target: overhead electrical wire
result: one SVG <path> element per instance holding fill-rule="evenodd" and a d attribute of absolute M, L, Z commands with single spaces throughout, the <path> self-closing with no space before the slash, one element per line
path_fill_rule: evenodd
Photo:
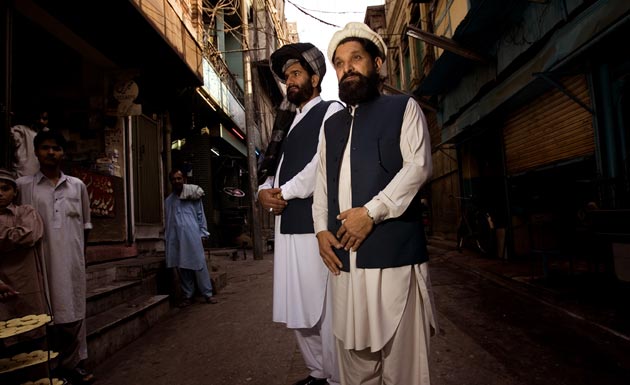
<path fill-rule="evenodd" d="M 340 28 L 340 26 L 338 25 L 333 24 L 319 18 L 311 14 L 302 8 L 291 1 L 289 0 L 285 0 L 289 3 L 294 6 L 297 10 L 314 19 L 322 23 L 333 27 Z"/>
<path fill-rule="evenodd" d="M 328 14 L 361 14 L 365 12 L 363 11 L 331 11 L 317 10 L 308 8 L 301 6 L 300 6 L 303 10 L 312 12 Z M 297 5 L 288 0 L 286 0 L 290 3 L 295 6 L 298 7 Z"/>

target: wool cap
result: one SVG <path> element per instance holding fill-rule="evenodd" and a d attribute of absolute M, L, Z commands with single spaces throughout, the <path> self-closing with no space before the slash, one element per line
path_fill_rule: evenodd
<path fill-rule="evenodd" d="M 0 168 L 0 180 L 3 180 L 11 182 L 14 186 L 17 186 L 16 181 L 16 175 L 12 172 L 6 169 Z"/>
<path fill-rule="evenodd" d="M 380 52 L 383 59 L 386 58 L 387 52 L 387 48 L 385 43 L 381 36 L 364 23 L 358 22 L 348 22 L 342 30 L 335 32 L 329 44 L 327 53 L 330 61 L 332 62 L 336 49 L 340 42 L 346 38 L 350 37 L 363 38 L 374 43 Z"/>
<path fill-rule="evenodd" d="M 295 43 L 285 45 L 273 52 L 270 57 L 271 66 L 272 70 L 283 83 L 285 82 L 285 77 L 284 72 L 288 66 L 293 64 L 301 59 L 307 63 L 316 75 L 317 74 L 320 78 L 321 83 L 326 72 L 325 58 L 322 52 L 311 43 Z"/>

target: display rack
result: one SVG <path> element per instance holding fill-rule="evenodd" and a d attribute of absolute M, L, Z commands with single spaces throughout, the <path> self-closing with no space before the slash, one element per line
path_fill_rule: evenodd
<path fill-rule="evenodd" d="M 35 350 L 28 352 L 24 352 L 13 355 L 12 357 L 0 358 L 0 379 L 6 374 L 44 363 L 48 363 L 53 359 L 57 357 L 59 353 L 48 350 Z M 5 339 L 18 336 L 23 334 L 45 326 L 52 321 L 51 315 L 43 314 L 38 315 L 28 315 L 4 321 L 0 319 L 0 339 Z M 65 385 L 64 381 L 54 378 L 43 378 L 38 380 L 24 382 L 20 385 Z"/>

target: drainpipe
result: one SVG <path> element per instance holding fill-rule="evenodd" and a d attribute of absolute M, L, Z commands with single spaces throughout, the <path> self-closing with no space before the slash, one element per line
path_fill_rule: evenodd
<path fill-rule="evenodd" d="M 10 113 L 11 109 L 11 93 L 12 85 L 11 80 L 12 50 L 13 37 L 12 36 L 13 27 L 12 18 L 12 9 L 8 2 L 2 2 L 0 6 L 0 17 L 3 21 L 4 27 L 0 34 L 0 41 L 3 41 L 4 62 L 1 70 L 5 85 L 2 91 L 3 93 L 0 102 L 0 151 L 4 154 L 0 159 L 0 166 L 8 168 L 10 164 L 12 149 L 9 132 L 11 123 Z"/>
<path fill-rule="evenodd" d="M 611 96 L 610 75 L 608 65 L 602 63 L 594 71 L 594 76 L 597 80 L 593 83 L 597 84 L 597 112 L 598 127 L 600 130 L 600 140 L 601 147 L 599 148 L 602 165 L 602 175 L 605 183 L 602 187 L 604 200 L 603 205 L 608 208 L 617 208 L 618 204 L 615 192 L 618 178 L 619 178 L 618 155 L 618 151 L 615 128 L 613 105 L 613 101 Z"/>
<path fill-rule="evenodd" d="M 500 138 L 500 152 L 502 168 L 502 174 L 505 202 L 506 217 L 505 236 L 503 244 L 503 250 L 499 252 L 503 253 L 503 258 L 507 260 L 514 254 L 514 234 L 512 217 L 511 206 L 510 192 L 509 179 L 507 173 L 505 146 L 503 138 Z"/>
<path fill-rule="evenodd" d="M 250 196 L 251 234 L 252 238 L 254 259 L 259 260 L 263 259 L 262 234 L 259 211 L 256 199 L 256 192 L 258 188 L 257 175 L 257 161 L 255 153 L 255 145 L 254 141 L 256 128 L 255 123 L 253 95 L 253 88 L 251 70 L 251 54 L 249 40 L 249 30 L 248 21 L 247 2 L 243 0 L 241 3 L 241 13 L 243 36 L 243 56 L 245 99 L 246 125 L 247 137 L 248 161 Z M 255 5 L 252 5 L 255 13 Z"/>
<path fill-rule="evenodd" d="M 171 137 L 172 131 L 172 126 L 169 112 L 166 112 L 164 122 L 165 122 L 164 127 L 164 153 L 165 155 L 164 159 L 164 163 L 167 175 L 172 168 L 172 150 L 171 145 L 172 141 Z M 165 178 L 164 187 L 165 185 L 165 192 L 170 193 L 170 188 L 171 184 L 169 183 L 168 178 Z"/>
<path fill-rule="evenodd" d="M 134 195 L 133 184 L 132 182 L 134 177 L 132 160 L 133 162 L 133 145 L 132 140 L 133 136 L 132 127 L 132 120 L 130 116 L 123 117 L 124 137 L 124 143 L 126 148 L 125 155 L 125 200 L 127 203 L 126 207 L 127 209 L 126 215 L 127 221 L 127 245 L 131 246 L 135 241 L 135 228 L 134 224 L 135 220 L 134 213 Z"/>

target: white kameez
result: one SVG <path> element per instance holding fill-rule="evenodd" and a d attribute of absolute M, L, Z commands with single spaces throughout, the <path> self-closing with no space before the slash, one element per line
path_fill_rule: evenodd
<path fill-rule="evenodd" d="M 86 186 L 80 179 L 62 174 L 56 185 L 39 171 L 35 175 L 21 177 L 17 181 L 22 204 L 29 204 L 36 208 L 42 218 L 44 225 L 43 250 L 54 322 L 59 324 L 75 322 L 84 319 L 86 314 L 86 300 L 85 249 L 84 230 L 92 228 L 90 213 L 90 203 Z"/>
<path fill-rule="evenodd" d="M 322 315 L 329 271 L 320 259 L 317 239 L 314 234 L 284 234 L 280 233 L 281 216 L 275 216 L 274 248 L 273 321 L 287 324 L 287 328 L 311 328 L 316 325 Z M 306 165 L 304 169 L 281 187 L 283 198 L 287 200 L 298 198 L 306 198 L 312 195 L 315 187 L 316 172 L 319 159 L 317 151 L 313 159 Z M 298 110 L 287 135 L 290 135 L 292 130 L 312 108 L 321 101 L 321 97 L 316 97 L 308 102 L 303 108 Z M 332 103 L 327 109 L 323 122 L 336 112 L 343 108 L 339 103 Z M 278 186 L 278 178 L 269 177 L 259 190 Z M 280 158 L 276 174 L 277 176 L 282 166 L 283 157 Z"/>
<path fill-rule="evenodd" d="M 345 349 L 379 351 L 388 343 L 397 331 L 407 302 L 411 283 L 417 282 L 417 291 L 420 296 L 424 322 L 425 334 L 429 335 L 429 325 L 437 329 L 433 299 L 429 277 L 427 263 L 384 269 L 364 269 L 356 267 L 357 253 L 350 251 L 350 273 L 343 272 L 333 279 L 333 327 L 335 335 Z M 410 98 L 404 116 L 401 131 L 400 147 L 403 160 L 403 167 L 384 189 L 366 205 L 377 223 L 387 219 L 400 216 L 406 209 L 421 185 L 427 181 L 432 171 L 431 166 L 429 136 L 425 119 L 417 103 Z M 320 142 L 320 161 L 315 199 L 313 207 L 316 233 L 327 230 L 326 168 L 325 137 Z M 350 140 L 344 153 L 340 173 L 339 196 L 340 212 L 352 208 L 352 199 L 349 149 L 351 145 Z M 415 275 L 414 281 L 411 274 Z"/>

